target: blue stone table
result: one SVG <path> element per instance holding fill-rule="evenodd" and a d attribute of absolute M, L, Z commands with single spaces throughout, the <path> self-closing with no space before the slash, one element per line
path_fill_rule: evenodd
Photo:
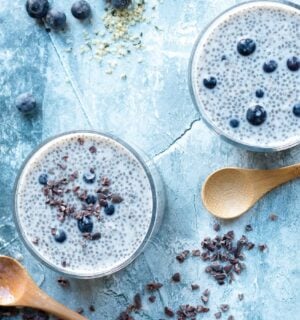
<path fill-rule="evenodd" d="M 220 222 L 223 233 L 233 228 L 238 236 L 243 235 L 245 224 L 252 223 L 253 231 L 247 235 L 256 243 L 267 243 L 268 248 L 263 254 L 257 249 L 247 253 L 247 270 L 230 285 L 219 286 L 204 272 L 205 264 L 200 260 L 189 260 L 181 265 L 174 258 L 180 250 L 198 247 L 202 238 L 216 234 L 212 228 L 215 220 L 204 208 L 199 198 L 202 182 L 213 170 L 225 166 L 242 166 L 256 168 L 271 168 L 300 162 L 300 148 L 272 154 L 257 154 L 238 149 L 224 142 L 206 127 L 192 104 L 187 83 L 187 67 L 192 46 L 198 34 L 213 17 L 240 1 L 230 0 L 147 0 L 144 14 L 147 20 L 131 28 L 134 35 L 143 32 L 143 49 L 136 49 L 121 60 L 110 55 L 103 57 L 102 64 L 94 58 L 94 49 L 87 42 L 95 36 L 95 30 L 105 31 L 101 18 L 104 13 L 104 0 L 90 0 L 93 10 L 92 23 L 79 23 L 69 13 L 72 0 L 52 1 L 67 12 L 68 28 L 63 32 L 48 32 L 28 17 L 24 9 L 24 0 L 2 0 L 0 7 L 0 209 L 0 252 L 21 259 L 35 279 L 47 293 L 73 309 L 84 307 L 87 318 L 92 320 L 113 319 L 131 302 L 135 293 L 141 292 L 143 297 L 143 310 L 133 315 L 135 319 L 165 319 L 163 308 L 167 305 L 175 310 L 182 303 L 199 304 L 201 292 L 207 288 L 211 289 L 210 314 L 199 315 L 199 319 L 211 319 L 221 303 L 230 303 L 230 313 L 224 314 L 224 320 L 231 314 L 238 320 L 300 319 L 299 231 L 300 183 L 296 181 L 280 188 L 268 195 L 238 221 Z M 165 183 L 167 206 L 161 229 L 142 255 L 126 269 L 108 278 L 87 281 L 71 280 L 71 289 L 64 289 L 57 285 L 58 274 L 39 264 L 26 250 L 17 235 L 12 217 L 13 183 L 22 162 L 32 149 L 45 138 L 73 129 L 92 129 L 112 133 L 143 150 L 157 165 Z M 14 102 L 16 95 L 28 91 L 34 92 L 39 104 L 39 112 L 33 117 L 24 117 L 15 110 Z M 154 280 L 165 283 L 154 304 L 148 303 L 144 284 Z M 181 283 L 174 285 L 169 280 L 171 275 L 178 271 L 183 275 Z M 201 291 L 192 292 L 189 285 L 194 282 L 201 284 Z M 270 222 L 269 213 L 278 214 L 278 221 Z M 90 304 L 95 305 L 96 310 L 93 314 L 87 309 Z M 238 302 L 238 293 L 244 293 L 244 301 Z"/>

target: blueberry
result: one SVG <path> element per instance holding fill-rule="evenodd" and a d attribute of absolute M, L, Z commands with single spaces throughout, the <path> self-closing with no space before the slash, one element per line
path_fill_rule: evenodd
<path fill-rule="evenodd" d="M 49 4 L 48 0 L 27 0 L 26 5 L 26 10 L 30 17 L 35 18 L 42 18 L 46 16 L 49 9 Z"/>
<path fill-rule="evenodd" d="M 86 172 L 83 176 L 83 180 L 87 183 L 91 184 L 95 182 L 96 177 L 95 173 L 89 172 L 87 174 Z"/>
<path fill-rule="evenodd" d="M 71 8 L 71 12 L 74 17 L 80 20 L 83 20 L 88 18 L 91 14 L 91 8 L 88 2 L 84 0 L 79 0 L 74 3 Z"/>
<path fill-rule="evenodd" d="M 255 50 L 256 48 L 256 44 L 253 39 L 245 38 L 247 39 L 242 39 L 238 42 L 237 47 L 237 51 L 243 56 L 248 56 L 252 54 Z"/>
<path fill-rule="evenodd" d="M 277 69 L 278 65 L 276 61 L 272 60 L 271 60 L 267 62 L 266 61 L 263 65 L 263 68 L 264 72 L 268 73 L 272 73 L 273 72 Z"/>
<path fill-rule="evenodd" d="M 232 128 L 236 128 L 239 127 L 240 122 L 238 121 L 240 120 L 235 119 L 231 119 L 229 123 Z"/>
<path fill-rule="evenodd" d="M 300 117 L 300 103 L 296 103 L 298 104 L 295 104 L 293 108 L 293 112 L 296 117 Z"/>
<path fill-rule="evenodd" d="M 112 204 L 108 205 L 108 206 L 104 208 L 104 211 L 106 215 L 113 215 L 115 211 L 115 206 Z"/>
<path fill-rule="evenodd" d="M 209 89 L 213 89 L 217 84 L 217 81 L 215 77 L 211 77 L 208 79 L 205 78 L 203 81 L 204 86 Z"/>
<path fill-rule="evenodd" d="M 92 195 L 88 195 L 85 201 L 86 201 L 87 204 L 94 204 L 98 201 L 97 200 L 96 196 Z"/>
<path fill-rule="evenodd" d="M 111 0 L 111 3 L 114 8 L 119 9 L 124 9 L 128 7 L 131 3 L 131 0 Z"/>
<path fill-rule="evenodd" d="M 55 9 L 50 9 L 52 10 L 49 10 L 46 16 L 46 21 L 47 25 L 53 29 L 61 29 L 65 27 L 66 25 L 66 17 L 65 13 L 62 12 Z"/>
<path fill-rule="evenodd" d="M 255 93 L 256 97 L 259 98 L 263 98 L 264 94 L 264 91 L 261 89 L 257 89 Z"/>
<path fill-rule="evenodd" d="M 39 183 L 42 185 L 47 185 L 48 179 L 48 175 L 46 174 L 41 174 L 38 179 Z"/>
<path fill-rule="evenodd" d="M 247 111 L 246 117 L 249 123 L 255 126 L 258 126 L 264 123 L 267 117 L 267 114 L 265 110 L 262 106 L 258 105 L 255 106 L 250 108 Z"/>
<path fill-rule="evenodd" d="M 17 109 L 21 112 L 25 114 L 28 114 L 33 112 L 36 108 L 36 101 L 34 97 L 31 93 L 23 93 L 16 98 L 15 104 Z"/>
<path fill-rule="evenodd" d="M 91 217 L 87 216 L 80 219 L 78 221 L 78 226 L 79 230 L 83 233 L 91 233 L 93 229 L 93 223 Z"/>
<path fill-rule="evenodd" d="M 300 68 L 300 59 L 294 56 L 293 57 L 288 59 L 287 62 L 287 66 L 290 71 L 298 71 Z"/>
<path fill-rule="evenodd" d="M 67 237 L 66 233 L 63 230 L 59 229 L 55 232 L 54 236 L 54 240 L 59 243 L 62 243 L 66 241 Z"/>

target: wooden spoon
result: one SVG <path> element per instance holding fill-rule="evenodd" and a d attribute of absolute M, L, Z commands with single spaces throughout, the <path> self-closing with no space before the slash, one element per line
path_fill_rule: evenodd
<path fill-rule="evenodd" d="M 87 320 L 86 318 L 58 303 L 47 295 L 40 289 L 37 286 L 33 281 L 23 266 L 18 262 L 12 258 L 4 256 L 0 256 L 0 306 L 7 306 L 30 307 L 42 310 L 64 320 Z"/>
<path fill-rule="evenodd" d="M 220 218 L 227 219 L 235 218 L 241 215 L 251 208 L 258 200 L 268 192 L 280 185 L 285 183 L 300 176 L 300 164 L 292 165 L 292 166 L 269 170 L 261 170 L 237 168 L 224 168 L 217 171 L 210 175 L 205 182 L 202 189 L 202 199 L 205 207 L 214 215 Z"/>

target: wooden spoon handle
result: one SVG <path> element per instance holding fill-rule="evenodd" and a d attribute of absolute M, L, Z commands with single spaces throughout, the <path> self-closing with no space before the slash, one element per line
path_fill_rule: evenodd
<path fill-rule="evenodd" d="M 30 307 L 37 309 L 42 310 L 59 318 L 65 320 L 88 320 L 88 319 L 73 311 L 61 304 L 56 301 L 50 297 L 38 288 L 32 288 L 29 286 L 27 291 L 22 299 L 22 305 Z"/>
<path fill-rule="evenodd" d="M 261 170 L 261 174 L 258 175 L 260 179 L 259 183 L 257 186 L 263 190 L 260 191 L 269 191 L 278 186 L 294 179 L 300 177 L 300 164 L 296 164 L 287 167 L 283 167 L 278 169 L 265 170 Z"/>

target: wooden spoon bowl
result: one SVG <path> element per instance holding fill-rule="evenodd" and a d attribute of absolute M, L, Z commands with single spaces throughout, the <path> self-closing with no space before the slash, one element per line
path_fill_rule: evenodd
<path fill-rule="evenodd" d="M 300 177 L 300 165 L 298 164 L 292 166 L 269 170 L 261 170 L 237 168 L 224 168 L 217 171 L 210 175 L 206 180 L 202 189 L 202 198 L 204 206 L 214 215 L 223 219 L 230 219 L 235 218 L 246 212 L 248 210 L 262 197 L 268 192 L 280 185 L 298 177 Z"/>

